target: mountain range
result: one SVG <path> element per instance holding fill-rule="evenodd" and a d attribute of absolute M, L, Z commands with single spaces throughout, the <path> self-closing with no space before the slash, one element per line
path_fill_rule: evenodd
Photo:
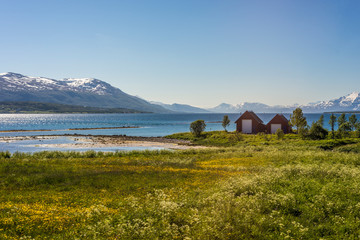
<path fill-rule="evenodd" d="M 171 104 L 167 104 L 156 102 L 150 102 L 138 97 L 130 95 L 111 85 L 98 79 L 92 78 L 67 78 L 59 80 L 43 77 L 31 77 L 16 73 L 9 72 L 0 74 L 0 102 L 22 102 L 26 101 L 48 103 L 54 103 L 83 106 L 88 107 L 113 108 L 121 108 L 147 112 L 163 113 L 238 113 L 250 110 L 257 112 L 272 113 L 278 112 L 289 113 L 297 107 L 301 107 L 304 112 L 313 113 L 343 111 L 360 111 L 360 96 L 359 92 L 354 92 L 336 99 L 303 105 L 294 105 L 286 106 L 279 105 L 275 106 L 271 106 L 261 103 L 254 103 L 246 102 L 234 105 L 223 103 L 215 107 L 206 109 L 178 103 Z"/>
<path fill-rule="evenodd" d="M 37 102 L 54 103 L 86 106 L 90 107 L 113 108 L 121 108 L 132 109 L 140 111 L 162 113 L 172 112 L 158 105 L 152 104 L 140 98 L 127 94 L 105 82 L 94 78 L 68 78 L 61 80 L 57 80 L 44 77 L 31 77 L 9 72 L 0 74 L 0 101 L 8 102 L 19 101 L 26 101 Z"/>
<path fill-rule="evenodd" d="M 360 111 L 360 92 L 353 92 L 349 94 L 335 99 L 324 101 L 320 101 L 315 103 L 311 103 L 304 105 L 300 105 L 296 104 L 288 106 L 283 106 L 279 105 L 275 106 L 270 106 L 265 104 L 259 103 L 252 103 L 246 102 L 236 105 L 234 105 L 223 103 L 213 108 L 207 109 L 212 112 L 223 113 L 236 113 L 243 112 L 247 110 L 251 110 L 255 112 L 270 113 L 291 113 L 296 107 L 300 107 L 304 112 L 311 113 L 335 112 L 350 111 Z"/>

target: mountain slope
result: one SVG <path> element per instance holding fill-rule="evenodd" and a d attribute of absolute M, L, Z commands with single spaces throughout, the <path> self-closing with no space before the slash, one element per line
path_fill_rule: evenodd
<path fill-rule="evenodd" d="M 175 103 L 173 104 L 166 104 L 158 102 L 151 102 L 151 103 L 159 105 L 167 109 L 175 112 L 188 113 L 210 113 L 212 112 L 201 108 L 190 106 L 192 105 L 180 104 Z"/>
<path fill-rule="evenodd" d="M 327 101 L 323 101 L 302 106 L 303 109 L 307 111 L 359 111 L 360 109 L 360 93 L 358 92 L 353 92 L 349 94 L 336 99 L 334 99 Z"/>
<path fill-rule="evenodd" d="M 40 102 L 55 103 L 107 108 L 122 108 L 133 109 L 141 111 L 162 113 L 170 111 L 160 106 L 153 104 L 134 96 L 125 93 L 119 89 L 114 87 L 107 83 L 97 79 L 91 78 L 84 78 L 80 79 L 70 78 L 61 80 L 57 80 L 43 77 L 31 77 L 9 72 L 0 74 L 0 101 L 25 101 Z"/>

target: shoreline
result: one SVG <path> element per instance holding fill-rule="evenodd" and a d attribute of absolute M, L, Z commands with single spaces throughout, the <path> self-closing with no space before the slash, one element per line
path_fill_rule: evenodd
<path fill-rule="evenodd" d="M 166 138 L 164 137 L 142 137 L 136 136 L 114 135 L 109 136 L 107 135 L 90 135 L 68 134 L 64 134 L 60 135 L 48 135 L 26 136 L 14 136 L 0 137 L 0 143 L 5 144 L 13 144 L 24 141 L 39 141 L 39 143 L 32 143 L 25 146 L 35 148 L 44 148 L 64 150 L 68 150 L 87 149 L 91 150 L 104 148 L 104 151 L 109 148 L 121 148 L 120 151 L 124 148 L 157 149 L 155 148 L 176 150 L 197 149 L 209 148 L 208 147 L 191 145 L 190 141 Z M 64 138 L 70 139 L 72 143 L 50 143 L 45 143 L 48 141 Z"/>

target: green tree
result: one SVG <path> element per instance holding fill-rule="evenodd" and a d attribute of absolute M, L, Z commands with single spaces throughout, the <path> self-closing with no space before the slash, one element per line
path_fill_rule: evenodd
<path fill-rule="evenodd" d="M 351 126 L 353 132 L 355 129 L 356 129 L 358 120 L 357 119 L 356 115 L 354 114 L 352 114 L 349 118 L 349 122 Z"/>
<path fill-rule="evenodd" d="M 345 122 L 340 125 L 339 126 L 339 130 L 338 128 L 339 134 L 342 137 L 348 137 L 349 135 L 350 130 L 351 132 L 351 126 L 349 122 L 347 121 Z"/>
<path fill-rule="evenodd" d="M 324 124 L 324 115 L 323 116 L 322 114 L 317 122 L 322 128 Z"/>
<path fill-rule="evenodd" d="M 223 118 L 222 123 L 222 125 L 226 132 L 227 132 L 226 126 L 227 128 L 230 124 L 230 120 L 228 116 L 229 115 L 225 115 Z"/>
<path fill-rule="evenodd" d="M 355 136 L 358 138 L 360 138 L 360 124 L 358 121 L 356 124 Z"/>
<path fill-rule="evenodd" d="M 339 129 L 340 127 L 343 123 L 347 122 L 346 116 L 345 113 L 342 113 L 338 118 L 338 123 Z"/>
<path fill-rule="evenodd" d="M 302 109 L 300 108 L 296 108 L 293 112 L 292 116 L 291 114 L 290 117 L 290 123 L 291 125 L 296 127 L 296 131 L 299 135 L 299 133 L 303 133 L 307 125 L 307 123 L 306 119 L 303 115 Z"/>
<path fill-rule="evenodd" d="M 197 137 L 199 137 L 204 130 L 205 130 L 206 126 L 205 122 L 203 121 L 205 120 L 197 120 L 193 122 L 192 122 L 190 126 L 190 131 Z"/>
<path fill-rule="evenodd" d="M 335 125 L 337 121 L 337 119 L 335 115 L 333 113 L 330 117 L 329 123 L 331 127 L 332 135 L 333 140 L 335 137 L 335 130 L 334 132 Z"/>

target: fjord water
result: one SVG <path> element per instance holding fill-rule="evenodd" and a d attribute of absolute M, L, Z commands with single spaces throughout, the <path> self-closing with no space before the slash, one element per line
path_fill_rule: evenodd
<path fill-rule="evenodd" d="M 13 130 L 20 130 L 17 132 L 0 132 L 0 136 L 23 136 L 46 135 L 78 134 L 105 135 L 152 136 L 163 136 L 179 132 L 188 132 L 190 123 L 196 120 L 201 119 L 205 120 L 207 126 L 205 131 L 219 130 L 223 130 L 221 122 L 224 115 L 228 115 L 231 121 L 228 131 L 235 131 L 235 121 L 241 114 L 225 114 L 211 113 L 209 114 L 0 114 L 0 131 Z M 266 113 L 259 113 L 258 116 L 263 120 L 265 124 L 273 118 L 276 114 Z M 307 119 L 309 125 L 314 121 L 318 120 L 321 114 L 304 114 Z M 135 128 L 109 129 L 75 130 L 67 130 L 74 128 L 100 128 L 123 127 L 137 127 Z M 329 121 L 330 114 L 324 114 L 324 127 L 330 130 Z M 57 130 L 55 131 L 45 131 L 21 132 L 21 130 Z M 284 114 L 289 120 L 290 114 Z M 360 115 L 356 116 L 360 119 Z"/>

